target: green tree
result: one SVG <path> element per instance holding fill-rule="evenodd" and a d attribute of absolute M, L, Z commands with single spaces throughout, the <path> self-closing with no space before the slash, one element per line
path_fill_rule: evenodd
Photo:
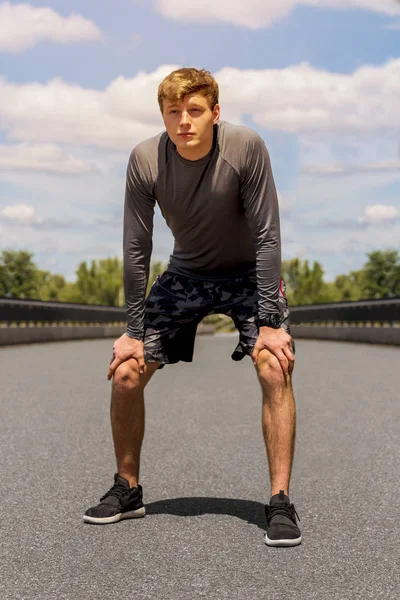
<path fill-rule="evenodd" d="M 398 251 L 394 249 L 392 250 L 376 250 L 368 253 L 368 259 L 363 268 L 364 281 L 363 282 L 363 292 L 365 298 L 386 298 L 400 295 L 400 256 Z"/>
<path fill-rule="evenodd" d="M 296 258 L 288 261 L 283 261 L 281 272 L 287 287 L 287 296 L 289 305 L 301 305 L 328 302 L 333 301 L 333 294 L 331 288 L 324 282 L 324 272 L 322 267 L 316 260 L 311 267 L 309 261 Z"/>
<path fill-rule="evenodd" d="M 109 306 L 121 306 L 121 289 L 123 284 L 122 267 L 122 262 L 118 257 L 90 261 L 90 265 L 85 262 L 80 263 L 76 272 L 77 277 L 74 290 L 69 290 L 70 294 L 75 297 L 75 301 L 91 304 L 101 304 Z"/>
<path fill-rule="evenodd" d="M 70 282 L 66 282 L 65 286 L 59 290 L 58 300 L 62 302 L 71 303 L 87 303 L 83 299 L 77 287 L 75 281 L 74 283 Z"/>
<path fill-rule="evenodd" d="M 67 283 L 62 275 L 57 274 L 53 274 L 47 271 L 37 270 L 38 292 L 38 296 L 41 300 L 46 301 L 58 301 L 61 299 L 62 291 L 67 287 Z"/>
<path fill-rule="evenodd" d="M 333 287 L 336 292 L 335 301 L 354 301 L 359 300 L 363 297 L 364 275 L 363 269 L 359 271 L 354 271 L 349 274 L 338 275 L 333 282 Z"/>
<path fill-rule="evenodd" d="M 32 254 L 26 251 L 20 250 L 3 250 L 0 256 L 0 295 L 8 295 L 17 298 L 38 298 L 38 284 L 37 273 L 38 269 L 32 260 Z"/>

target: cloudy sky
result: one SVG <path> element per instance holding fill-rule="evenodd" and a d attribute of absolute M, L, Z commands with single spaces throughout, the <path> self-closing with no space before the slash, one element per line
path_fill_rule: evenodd
<path fill-rule="evenodd" d="M 321 261 L 328 279 L 362 266 L 369 250 L 400 246 L 400 3 L 396 0 L 201 0 L 197 4 L 180 0 L 58 0 L 21 3 L 0 1 L 0 248 L 28 249 L 40 267 L 72 278 L 79 261 L 121 255 L 122 211 L 126 165 L 132 146 L 164 129 L 156 99 L 157 85 L 166 74 L 182 65 L 209 69 L 220 83 L 222 119 L 255 128 L 268 146 L 280 199 L 284 259 L 299 257 Z M 167 260 L 173 239 L 157 213 L 153 258 Z"/>

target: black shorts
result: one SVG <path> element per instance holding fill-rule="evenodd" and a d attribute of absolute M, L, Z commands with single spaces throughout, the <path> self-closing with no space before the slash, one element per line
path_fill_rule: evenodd
<path fill-rule="evenodd" d="M 167 270 L 156 279 L 145 302 L 144 334 L 145 362 L 159 362 L 163 365 L 176 363 L 180 361 L 192 362 L 197 326 L 204 317 L 211 314 L 223 314 L 231 317 L 239 333 L 239 342 L 232 354 L 232 359 L 239 362 L 246 354 L 251 355 L 258 336 L 257 318 L 258 314 L 258 299 L 256 275 L 247 275 L 221 281 L 207 281 L 175 274 Z M 279 305 L 283 327 L 290 335 L 290 317 L 285 292 L 285 284 L 281 278 L 279 297 Z"/>

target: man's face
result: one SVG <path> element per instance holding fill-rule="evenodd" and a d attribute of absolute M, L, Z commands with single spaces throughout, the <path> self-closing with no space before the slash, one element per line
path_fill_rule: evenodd
<path fill-rule="evenodd" d="M 166 100 L 163 101 L 163 119 L 168 134 L 170 138 L 175 145 L 180 155 L 189 160 L 198 160 L 207 154 L 210 150 L 212 146 L 213 136 L 213 125 L 218 121 L 220 113 L 219 105 L 216 105 L 212 111 L 206 98 L 200 94 L 191 94 L 178 101 L 173 102 Z"/>

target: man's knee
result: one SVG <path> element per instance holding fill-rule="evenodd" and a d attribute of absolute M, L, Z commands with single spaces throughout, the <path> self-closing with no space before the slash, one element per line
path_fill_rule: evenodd
<path fill-rule="evenodd" d="M 259 355 L 257 367 L 257 372 L 260 383 L 262 387 L 271 388 L 271 387 L 275 388 L 284 387 L 288 384 L 288 379 L 290 382 L 290 376 L 293 370 L 293 362 L 286 359 L 284 364 L 273 354 L 267 350 L 262 350 Z M 284 368 L 288 369 L 289 375 L 285 376 L 283 369 Z"/>
<path fill-rule="evenodd" d="M 129 391 L 133 391 L 141 386 L 140 376 L 138 364 L 135 359 L 131 359 L 125 361 L 118 366 L 114 374 L 113 381 L 113 385 L 116 390 L 120 392 Z"/>

